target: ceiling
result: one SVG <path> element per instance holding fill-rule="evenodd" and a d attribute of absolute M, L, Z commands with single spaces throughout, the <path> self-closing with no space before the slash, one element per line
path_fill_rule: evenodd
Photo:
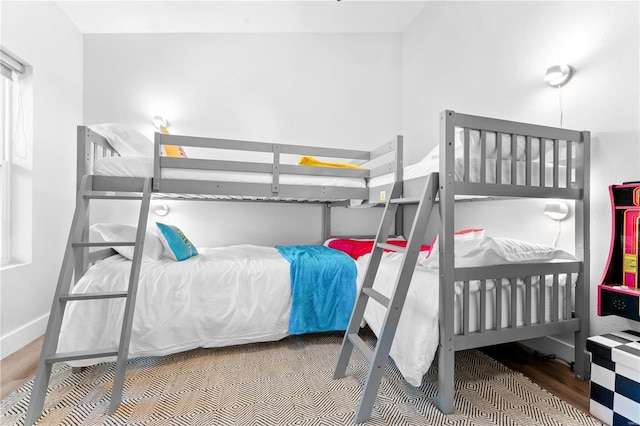
<path fill-rule="evenodd" d="M 425 5 L 427 1 L 379 1 L 347 0 L 247 1 L 243 0 L 227 1 L 166 1 L 145 0 L 141 1 L 56 1 L 60 8 L 78 28 L 84 34 L 103 33 L 290 33 L 294 32 L 315 33 L 340 33 L 403 32 Z"/>

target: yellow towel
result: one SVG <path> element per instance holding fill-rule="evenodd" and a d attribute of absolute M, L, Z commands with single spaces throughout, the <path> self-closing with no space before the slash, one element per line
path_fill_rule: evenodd
<path fill-rule="evenodd" d="M 328 167 L 345 168 L 361 169 L 364 167 L 354 164 L 343 163 L 327 162 L 323 162 L 309 156 L 302 156 L 298 162 L 299 165 L 308 166 Z"/>

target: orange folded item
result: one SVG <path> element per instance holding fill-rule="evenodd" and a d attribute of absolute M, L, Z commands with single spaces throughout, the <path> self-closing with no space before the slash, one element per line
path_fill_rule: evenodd
<path fill-rule="evenodd" d="M 361 169 L 364 167 L 354 164 L 345 163 L 327 162 L 323 162 L 309 156 L 302 156 L 298 162 L 299 165 L 308 166 L 329 167 L 342 168 L 346 168 Z"/>

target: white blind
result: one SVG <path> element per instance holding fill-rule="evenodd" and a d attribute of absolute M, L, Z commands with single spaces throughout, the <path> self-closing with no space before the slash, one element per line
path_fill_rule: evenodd
<path fill-rule="evenodd" d="M 20 75 L 25 73 L 25 66 L 18 60 L 5 50 L 4 48 L 0 47 L 0 68 L 2 76 L 12 79 L 12 71 Z"/>

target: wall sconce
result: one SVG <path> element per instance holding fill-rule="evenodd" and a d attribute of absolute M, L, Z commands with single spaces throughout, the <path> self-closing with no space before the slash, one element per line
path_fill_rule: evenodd
<path fill-rule="evenodd" d="M 556 201 L 551 201 L 546 204 L 543 213 L 552 219 L 558 221 L 562 221 L 568 218 L 569 214 L 569 207 L 566 202 Z"/>
<path fill-rule="evenodd" d="M 163 117 L 158 115 L 154 116 L 154 117 L 152 121 L 155 128 L 159 130 L 162 130 L 162 128 L 167 128 L 169 124 L 167 120 Z"/>
<path fill-rule="evenodd" d="M 545 81 L 550 85 L 556 87 L 561 87 L 569 81 L 572 76 L 573 72 L 573 68 L 571 66 L 564 64 L 559 65 L 555 65 L 548 68 L 545 75 Z"/>
<path fill-rule="evenodd" d="M 164 203 L 159 203 L 155 205 L 153 209 L 153 213 L 157 216 L 166 216 L 170 211 L 170 209 L 168 205 Z"/>

